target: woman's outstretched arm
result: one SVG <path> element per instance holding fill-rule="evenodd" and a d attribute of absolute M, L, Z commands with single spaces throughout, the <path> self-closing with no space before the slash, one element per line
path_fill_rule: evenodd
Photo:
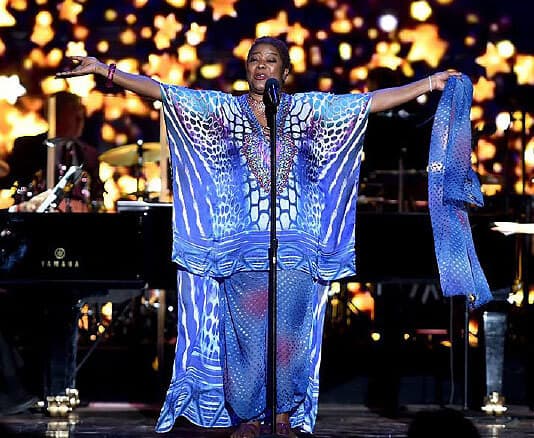
<path fill-rule="evenodd" d="M 109 66 L 94 57 L 73 56 L 69 58 L 73 64 L 72 68 L 56 73 L 56 78 L 64 78 L 80 76 L 91 74 L 99 75 L 111 79 L 113 83 L 123 88 L 133 92 L 141 96 L 156 100 L 161 100 L 160 87 L 160 83 L 146 76 L 128 73 L 116 69 L 111 71 Z"/>
<path fill-rule="evenodd" d="M 403 86 L 381 89 L 372 92 L 372 99 L 370 111 L 375 112 L 385 111 L 412 100 L 425 93 L 437 90 L 443 90 L 449 77 L 462 75 L 461 73 L 451 70 L 437 73 L 420 80 L 408 84 Z"/>

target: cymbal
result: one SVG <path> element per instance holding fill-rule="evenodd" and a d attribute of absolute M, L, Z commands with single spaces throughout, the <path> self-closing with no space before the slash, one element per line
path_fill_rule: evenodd
<path fill-rule="evenodd" d="M 9 164 L 5 161 L 0 159 L 0 178 L 3 177 L 4 177 L 9 174 L 10 170 Z"/>
<path fill-rule="evenodd" d="M 138 163 L 138 144 L 128 144 L 111 149 L 99 155 L 99 160 L 114 166 L 132 166 Z M 154 162 L 159 161 L 161 147 L 160 143 L 154 142 L 146 142 L 148 143 L 143 143 L 142 148 L 143 153 L 142 157 L 144 162 Z"/>

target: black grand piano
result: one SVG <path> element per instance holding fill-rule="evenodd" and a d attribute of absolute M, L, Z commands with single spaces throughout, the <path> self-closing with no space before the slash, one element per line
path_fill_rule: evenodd
<path fill-rule="evenodd" d="M 69 327 L 76 325 L 75 314 L 69 313 L 74 301 L 103 290 L 158 288 L 175 289 L 176 267 L 171 261 L 171 208 L 167 205 L 128 208 L 117 213 L 0 213 L 0 287 L 20 295 L 29 288 L 38 294 L 53 296 L 56 307 L 61 307 L 62 300 L 72 297 L 63 308 L 65 317 L 70 323 L 56 330 L 51 350 L 49 385 L 44 391 L 44 396 L 55 395 L 59 389 L 73 387 L 72 356 L 69 364 L 65 348 L 69 349 Z M 382 213 L 361 211 L 357 217 L 357 280 L 368 282 L 437 282 L 437 276 L 430 220 L 428 213 Z M 492 290 L 510 287 L 516 274 L 515 237 L 506 237 L 490 229 L 497 216 L 489 214 L 473 214 L 471 220 L 473 234 L 478 253 Z M 57 335 L 62 329 L 64 337 Z"/>
<path fill-rule="evenodd" d="M 171 207 L 164 206 L 155 208 L 145 208 L 117 213 L 0 213 L 0 287 L 9 288 L 41 287 L 72 288 L 91 290 L 105 288 L 116 289 L 126 288 L 131 289 L 148 287 L 155 288 L 175 288 L 176 276 L 175 267 L 171 261 Z"/>
<path fill-rule="evenodd" d="M 0 287 L 9 288 L 32 286 L 74 287 L 84 289 L 107 288 L 175 288 L 176 269 L 171 260 L 171 206 L 164 205 L 155 207 L 148 206 L 115 213 L 0 213 Z M 360 212 L 357 217 L 356 244 L 358 280 L 369 282 L 396 281 L 432 281 L 438 278 L 430 219 L 428 213 L 392 213 Z M 516 269 L 514 236 L 504 236 L 490 229 L 494 221 L 507 219 L 493 214 L 473 214 L 470 218 L 474 240 L 480 260 L 492 289 L 505 287 L 513 281 Z"/>

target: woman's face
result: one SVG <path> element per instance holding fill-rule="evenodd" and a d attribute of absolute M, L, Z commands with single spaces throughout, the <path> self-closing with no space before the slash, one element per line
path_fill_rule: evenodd
<path fill-rule="evenodd" d="M 269 44 L 258 44 L 249 52 L 246 64 L 246 71 L 247 79 L 251 93 L 263 95 L 266 80 L 270 78 L 274 78 L 278 80 L 282 86 L 290 70 L 282 67 L 283 63 L 279 53 L 275 47 Z"/>

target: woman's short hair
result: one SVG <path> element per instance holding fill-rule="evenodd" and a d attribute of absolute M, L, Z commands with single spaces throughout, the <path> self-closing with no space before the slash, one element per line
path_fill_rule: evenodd
<path fill-rule="evenodd" d="M 263 44 L 267 44 L 275 47 L 282 61 L 282 68 L 290 70 L 290 60 L 289 51 L 287 45 L 281 40 L 277 38 L 265 36 L 264 37 L 260 37 L 255 40 L 252 45 L 248 53 L 250 54 L 257 45 Z"/>

